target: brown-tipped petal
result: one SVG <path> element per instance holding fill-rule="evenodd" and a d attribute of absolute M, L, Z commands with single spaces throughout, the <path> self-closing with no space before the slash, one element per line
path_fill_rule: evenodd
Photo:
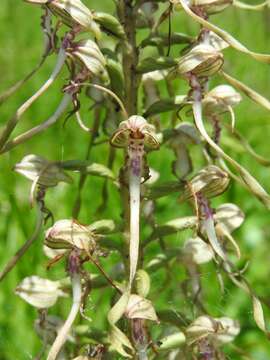
<path fill-rule="evenodd" d="M 74 45 L 74 47 L 68 51 L 86 67 L 90 71 L 93 76 L 100 78 L 107 82 L 108 78 L 108 74 L 106 70 L 106 61 L 104 57 L 97 44 L 93 40 L 87 39 L 89 40 L 83 40 Z"/>
<path fill-rule="evenodd" d="M 131 139 L 142 140 L 145 146 L 155 149 L 159 148 L 159 142 L 156 134 L 155 133 L 155 127 L 147 122 L 142 116 L 136 115 L 132 115 L 129 119 L 122 122 L 120 124 L 117 131 L 112 135 L 111 140 L 111 145 L 118 147 L 127 147 L 129 144 Z"/>
<path fill-rule="evenodd" d="M 98 237 L 93 231 L 89 230 L 87 226 L 82 225 L 78 223 L 73 220 L 66 219 L 57 221 L 53 226 L 46 231 L 45 240 L 45 245 L 53 249 L 68 249 L 74 247 L 92 253 L 96 248 L 96 241 Z"/>
<path fill-rule="evenodd" d="M 204 44 L 200 44 L 192 48 L 188 53 L 181 57 L 177 67 L 178 73 L 181 75 L 185 75 L 191 73 L 196 75 L 200 77 L 210 76 L 218 72 L 221 68 L 223 64 L 223 54 L 215 49 L 215 48 L 209 45 Z"/>
<path fill-rule="evenodd" d="M 138 295 L 133 294 L 132 296 L 131 294 L 125 312 L 126 317 L 130 319 L 143 319 L 155 321 L 159 321 L 158 320 L 156 313 L 152 304 L 151 301 L 144 298 Z"/>
<path fill-rule="evenodd" d="M 47 5 L 52 12 L 61 18 L 63 22 L 69 26 L 73 26 L 75 24 L 81 26 L 83 30 L 89 31 L 93 32 L 96 37 L 100 39 L 101 33 L 98 24 L 94 20 L 93 13 L 79 0 L 50 0 L 52 1 L 47 1 Z"/>
<path fill-rule="evenodd" d="M 209 165 L 198 172 L 185 187 L 183 194 L 180 195 L 180 202 L 186 201 L 188 199 L 193 199 L 195 194 L 199 192 L 207 199 L 217 196 L 221 194 L 225 191 L 229 184 L 230 180 L 228 174 L 216 166 L 212 165 Z"/>

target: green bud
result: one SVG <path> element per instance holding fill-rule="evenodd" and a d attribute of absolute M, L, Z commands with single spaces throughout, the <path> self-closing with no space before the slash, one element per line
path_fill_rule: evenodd
<path fill-rule="evenodd" d="M 136 274 L 135 281 L 136 285 L 136 289 L 139 296 L 145 297 L 147 296 L 150 290 L 150 281 L 151 283 L 150 277 L 146 271 L 142 269 L 139 269 Z"/>
<path fill-rule="evenodd" d="M 125 38 L 125 33 L 123 28 L 119 21 L 113 16 L 107 13 L 99 12 L 93 12 L 94 20 L 95 20 L 105 32 L 118 38 L 123 39 Z"/>

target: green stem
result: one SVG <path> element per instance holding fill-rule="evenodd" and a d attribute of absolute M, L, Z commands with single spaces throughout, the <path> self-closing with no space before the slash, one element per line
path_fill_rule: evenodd
<path fill-rule="evenodd" d="M 118 7 L 118 17 L 124 29 L 126 37 L 123 43 L 122 52 L 122 64 L 124 76 L 124 81 L 125 87 L 124 92 L 125 96 L 124 97 L 125 107 L 129 116 L 137 114 L 138 80 L 136 69 L 138 62 L 138 51 L 136 41 L 136 9 L 132 4 L 132 0 L 119 0 Z M 120 192 L 122 196 L 123 209 L 123 213 L 125 226 L 123 234 L 125 243 L 124 256 L 124 261 L 127 275 L 129 273 L 130 265 L 129 251 L 130 235 L 130 221 L 129 190 L 125 184 L 121 184 Z"/>
<path fill-rule="evenodd" d="M 122 57 L 123 64 L 123 68 L 125 83 L 125 106 L 129 115 L 133 115 L 137 114 L 138 81 L 138 78 L 136 73 L 136 69 L 138 62 L 138 51 L 136 43 L 136 16 L 134 8 L 132 5 L 132 0 L 119 0 L 118 12 L 120 20 L 124 28 L 126 36 L 126 39 L 123 44 Z"/>

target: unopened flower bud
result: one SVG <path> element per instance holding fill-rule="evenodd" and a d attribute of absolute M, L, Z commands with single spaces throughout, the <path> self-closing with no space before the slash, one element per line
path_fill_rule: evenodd
<path fill-rule="evenodd" d="M 214 255 L 213 248 L 199 237 L 195 237 L 197 238 L 191 238 L 186 241 L 183 248 L 183 253 L 188 262 L 189 261 L 190 261 L 196 264 L 201 264 L 206 263 L 213 259 Z"/>
<path fill-rule="evenodd" d="M 118 147 L 126 147 L 130 145 L 131 141 L 141 140 L 147 147 L 155 149 L 159 147 L 159 143 L 157 137 L 155 133 L 155 127 L 147 122 L 143 117 L 136 115 L 132 115 L 129 119 L 124 121 L 120 123 L 118 130 L 114 133 L 111 139 L 111 145 Z"/>
<path fill-rule="evenodd" d="M 56 16 L 59 16 L 64 23 L 69 26 L 79 25 L 84 30 L 93 32 L 98 39 L 101 33 L 98 24 L 94 20 L 92 12 L 79 0 L 24 0 L 27 2 L 37 4 L 43 4 L 47 6 Z"/>
<path fill-rule="evenodd" d="M 236 105 L 240 102 L 242 98 L 240 94 L 236 92 L 234 88 L 228 85 L 221 85 L 216 87 L 207 93 L 204 97 L 202 102 L 203 110 L 204 114 L 209 115 L 219 114 L 228 111 L 228 108 Z"/>
<path fill-rule="evenodd" d="M 54 162 L 50 162 L 42 157 L 35 155 L 27 155 L 20 162 L 15 165 L 14 170 L 32 181 L 37 181 L 38 184 L 48 187 L 56 186 L 60 182 L 64 182 L 71 183 L 73 179 L 63 171 L 60 167 L 58 163 Z"/>
<path fill-rule="evenodd" d="M 33 306 L 41 309 L 46 308 L 53 306 L 56 302 L 59 296 L 63 296 L 67 295 L 60 289 L 60 281 L 53 281 L 46 279 L 41 278 L 37 276 L 31 276 L 26 278 L 17 286 L 16 290 L 16 294 L 20 296 L 24 300 Z"/>
<path fill-rule="evenodd" d="M 228 174 L 216 166 L 210 165 L 197 172 L 199 173 L 193 177 L 185 187 L 183 193 L 180 197 L 180 202 L 187 201 L 185 200 L 194 198 L 194 194 L 200 193 L 207 199 L 217 196 L 221 194 L 225 191 L 229 184 L 230 180 Z"/>
<path fill-rule="evenodd" d="M 146 271 L 142 269 L 139 269 L 136 274 L 135 283 L 136 281 L 136 290 L 139 296 L 146 297 L 148 294 L 150 290 L 150 277 Z"/>
<path fill-rule="evenodd" d="M 188 343 L 191 344 L 206 337 L 210 337 L 212 340 L 222 344 L 227 343 L 233 341 L 235 337 L 239 334 L 240 328 L 238 322 L 226 317 L 217 318 L 213 318 L 204 315 L 197 318 L 186 330 L 186 334 Z"/>
<path fill-rule="evenodd" d="M 111 14 L 100 12 L 93 12 L 93 16 L 96 23 L 98 23 L 103 31 L 110 35 L 112 35 L 120 39 L 124 39 L 125 37 L 125 32 L 122 25 L 120 23 L 117 18 L 111 15 Z"/>
<path fill-rule="evenodd" d="M 184 75 L 191 73 L 199 77 L 211 76 L 212 75 L 219 71 L 223 64 L 223 54 L 211 46 L 204 44 L 199 44 L 191 49 L 188 53 L 182 56 L 178 64 L 178 70 L 179 74 Z"/>
<path fill-rule="evenodd" d="M 93 231 L 89 230 L 87 226 L 79 224 L 72 220 L 58 220 L 52 227 L 47 230 L 45 237 L 45 245 L 51 248 L 56 249 L 67 249 L 76 248 L 88 252 L 92 253 L 96 248 L 96 241 L 98 237 Z"/>
<path fill-rule="evenodd" d="M 106 61 L 102 53 L 96 43 L 89 39 L 87 40 L 83 40 L 77 43 L 70 49 L 68 49 L 68 53 L 72 56 L 76 58 L 90 71 L 92 75 L 106 80 L 108 79 L 108 75 L 106 69 Z"/>

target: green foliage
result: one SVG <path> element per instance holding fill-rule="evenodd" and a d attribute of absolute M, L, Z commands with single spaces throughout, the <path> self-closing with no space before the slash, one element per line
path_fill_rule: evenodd
<path fill-rule="evenodd" d="M 81 223 L 92 224 L 102 218 L 120 222 L 122 210 L 119 191 L 114 179 L 122 163 L 122 153 L 118 152 L 113 172 L 106 167 L 109 160 L 108 143 L 93 147 L 90 155 L 91 165 L 87 162 L 78 164 L 72 163 L 73 159 L 85 159 L 91 133 L 81 132 L 73 116 L 65 123 L 60 121 L 45 132 L 0 157 L 1 176 L 0 181 L 0 270 L 28 237 L 34 227 L 35 215 L 29 204 L 30 185 L 26 179 L 15 174 L 11 169 L 27 154 L 37 154 L 53 161 L 66 161 L 66 168 L 79 166 L 88 174 L 81 198 L 81 211 L 79 217 Z M 14 294 L 14 290 L 24 277 L 34 274 L 54 280 L 66 277 L 63 266 L 56 266 L 48 271 L 46 267 L 48 260 L 41 250 L 43 235 L 30 249 L 4 281 L 0 283 L 0 360 L 24 360 L 38 354 L 42 345 L 33 328 L 36 311 Z M 42 34 L 40 28 L 40 8 L 15 0 L 2 0 L 0 8 L 1 49 L 0 56 L 1 80 L 1 92 L 20 79 L 38 63 L 41 54 Z M 260 202 L 255 200 L 243 187 L 232 181 L 229 190 L 212 203 L 215 207 L 225 202 L 236 203 L 246 215 L 244 225 L 233 234 L 243 253 L 240 267 L 249 261 L 246 277 L 265 305 L 266 319 L 270 318 L 269 304 L 270 290 L 268 284 L 270 273 L 270 258 L 269 245 L 270 235 L 269 214 Z M 264 334 L 254 324 L 249 297 L 225 278 L 224 294 L 220 291 L 216 275 L 216 267 L 212 264 L 204 264 L 202 268 L 202 284 L 208 312 L 216 317 L 229 316 L 239 320 L 242 331 L 233 344 L 224 348 L 227 355 L 234 359 L 242 359 L 238 350 L 243 348 L 252 359 L 264 360 L 270 357 L 269 342 Z M 182 216 L 193 215 L 189 206 L 179 203 L 175 192 L 182 188 L 183 184 L 177 182 L 170 171 L 174 153 L 167 148 L 162 153 L 154 152 L 149 154 L 147 163 L 160 172 L 159 188 L 152 187 L 151 191 L 159 198 L 156 211 L 156 222 L 162 226 L 160 231 L 167 234 L 161 245 L 168 249 L 168 254 L 183 245 L 190 232 L 175 232 L 165 226 L 168 221 Z M 159 315 L 161 319 L 175 316 L 174 321 L 182 321 L 182 314 L 189 314 L 188 320 L 194 320 L 190 315 L 194 311 L 192 302 L 183 298 L 180 284 L 189 278 L 179 262 L 168 268 L 153 267 L 154 271 L 149 273 L 151 277 L 150 299 L 154 299 L 155 308 L 162 309 Z M 248 12 L 232 8 L 214 17 L 214 22 L 231 33 L 249 47 L 265 53 L 270 53 L 270 12 Z M 252 145 L 257 152 L 265 157 L 270 158 L 268 139 L 270 135 L 269 113 L 246 99 L 236 108 L 236 128 Z M 185 31 L 189 34 L 174 34 L 170 57 L 157 59 L 151 44 L 166 43 L 167 38 L 157 39 L 141 42 L 147 56 L 139 65 L 139 73 L 168 68 L 175 64 L 173 60 L 183 47 L 182 41 L 188 42 L 197 34 L 197 25 L 180 12 L 172 18 L 172 31 Z M 269 98 L 270 71 L 269 66 L 259 63 L 245 55 L 240 54 L 229 48 L 226 52 L 226 66 L 230 73 Z M 62 96 L 59 90 L 66 78 L 64 72 L 49 91 L 30 108 L 15 131 L 15 136 L 38 124 L 54 112 Z M 46 206 L 53 212 L 55 219 L 72 218 L 72 210 L 78 194 L 79 171 L 72 174 L 74 180 L 72 184 L 61 183 L 56 189 L 49 189 L 46 195 Z M 2 128 L 11 114 L 46 80 L 54 65 L 54 59 L 51 55 L 37 74 L 21 89 L 0 107 L 0 124 Z M 111 306 L 112 290 L 104 287 L 104 283 L 94 279 L 98 285 L 93 291 L 86 312 L 93 321 L 89 323 L 91 329 L 102 332 L 108 328 L 106 316 Z M 222 146 L 241 164 L 251 170 L 270 192 L 269 177 L 269 168 L 258 165 L 239 143 L 228 135 L 222 138 Z M 96 1 L 84 0 L 87 6 L 101 13 L 113 11 L 113 1 Z M 68 316 L 71 300 L 63 297 L 48 313 Z M 166 99 L 166 88 L 160 85 L 160 91 L 166 101 L 157 110 L 154 106 L 146 111 L 153 114 L 175 108 L 174 99 Z M 117 37 L 123 37 L 121 24 L 99 17 L 103 26 Z M 158 237 L 152 235 L 153 240 L 149 244 L 145 264 L 159 253 Z M 92 128 L 94 121 L 93 111 L 89 112 L 82 93 L 81 100 L 83 117 L 87 126 Z M 119 261 L 119 254 L 114 251 L 109 257 L 100 261 L 106 272 L 110 272 L 112 266 Z M 119 88 L 114 91 L 120 96 L 122 90 L 121 75 L 117 72 L 118 66 L 112 60 L 109 75 L 119 80 Z M 109 200 L 105 208 L 101 207 L 104 177 L 108 182 Z M 143 242 L 151 237 L 151 228 L 142 220 L 143 227 L 141 238 Z M 121 250 L 121 239 L 113 233 L 106 241 Z M 186 93 L 186 84 L 182 81 L 174 84 L 176 93 L 182 94 Z M 197 160 L 195 172 L 200 169 L 200 154 L 194 150 L 193 156 Z M 93 274 L 99 275 L 98 270 L 92 264 L 85 266 Z M 213 87 L 224 82 L 217 76 L 211 80 Z M 174 280 L 175 288 L 167 287 L 167 276 Z M 152 336 L 158 337 L 160 331 L 157 324 Z M 169 31 L 166 21 L 162 26 L 164 35 Z M 168 117 L 166 112 L 161 120 L 166 124 Z M 138 36 L 143 38 L 147 31 L 143 30 Z M 104 141 L 99 133 L 95 141 Z M 99 110 L 102 116 L 106 117 L 105 110 Z M 168 186 L 164 188 L 164 183 L 169 181 Z M 164 192 L 170 196 L 161 197 Z M 117 354 L 115 359 L 122 359 Z"/>

